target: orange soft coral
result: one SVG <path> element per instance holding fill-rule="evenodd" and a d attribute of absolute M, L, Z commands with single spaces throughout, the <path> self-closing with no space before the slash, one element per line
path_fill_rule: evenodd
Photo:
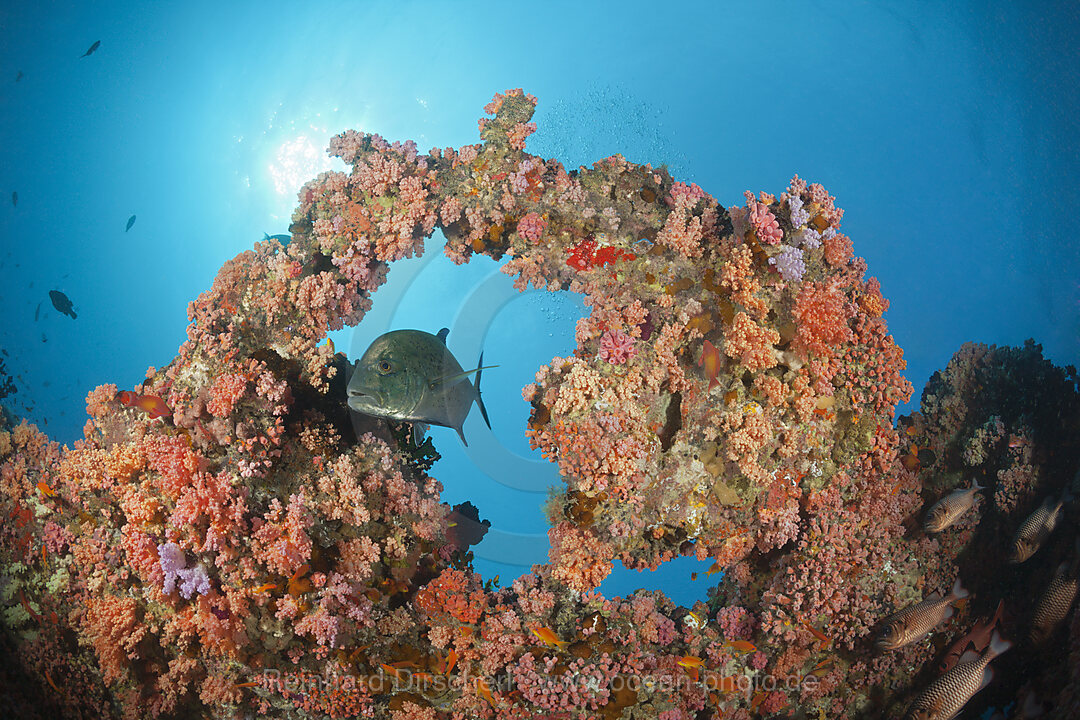
<path fill-rule="evenodd" d="M 848 323 L 854 314 L 847 300 L 833 282 L 814 283 L 805 284 L 797 297 L 793 314 L 797 323 L 796 334 L 793 341 L 793 348 L 806 358 L 812 355 L 831 356 L 836 349 L 845 344 L 851 342 L 854 337 Z"/>

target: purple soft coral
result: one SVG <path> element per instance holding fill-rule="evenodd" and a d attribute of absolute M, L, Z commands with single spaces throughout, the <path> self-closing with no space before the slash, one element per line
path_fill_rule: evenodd
<path fill-rule="evenodd" d="M 777 255 L 769 259 L 770 264 L 774 265 L 786 281 L 797 281 L 801 280 L 806 269 L 803 257 L 803 251 L 795 247 L 785 246 L 781 250 Z"/>
<path fill-rule="evenodd" d="M 183 598 L 190 599 L 194 593 L 205 594 L 210 590 L 210 581 L 205 569 L 202 565 L 198 565 L 193 568 L 186 568 L 186 558 L 183 551 L 178 544 L 170 542 L 158 546 L 159 559 L 162 570 L 165 575 L 163 586 L 163 593 L 168 594 L 175 590 L 177 579 L 181 580 L 180 593 Z"/>

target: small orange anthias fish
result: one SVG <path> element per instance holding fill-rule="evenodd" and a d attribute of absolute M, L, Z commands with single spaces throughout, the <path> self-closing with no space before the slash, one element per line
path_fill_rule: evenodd
<path fill-rule="evenodd" d="M 565 641 L 560 640 L 556 634 L 550 629 L 546 627 L 542 627 L 532 629 L 531 632 L 543 642 L 552 647 L 557 647 L 561 649 L 569 643 Z"/>
<path fill-rule="evenodd" d="M 800 624 L 808 630 L 821 645 L 821 649 L 827 648 L 831 643 L 831 638 L 823 633 L 815 627 L 801 618 L 798 618 Z"/>
<path fill-rule="evenodd" d="M 447 656 L 445 664 L 442 671 L 443 674 L 448 675 L 454 667 L 457 661 L 458 657 L 456 649 L 451 649 Z"/>
<path fill-rule="evenodd" d="M 476 679 L 476 689 L 479 695 L 484 698 L 487 702 L 493 706 L 497 704 L 487 683 L 481 676 Z"/>
<path fill-rule="evenodd" d="M 721 364 L 721 358 L 719 352 L 711 343 L 708 339 L 704 339 L 702 354 L 700 359 L 698 365 L 703 368 L 705 375 L 709 380 L 709 391 L 718 385 L 717 377 L 719 373 Z"/>
<path fill-rule="evenodd" d="M 703 663 L 702 657 L 694 656 L 682 656 L 675 663 L 684 668 L 694 682 L 697 682 L 699 678 L 699 669 Z"/>
<path fill-rule="evenodd" d="M 806 677 L 810 677 L 812 676 L 818 679 L 825 677 L 835 666 L 835 656 L 830 656 L 819 662 L 807 673 Z"/>
<path fill-rule="evenodd" d="M 676 661 L 678 665 L 686 668 L 695 667 L 700 667 L 703 663 L 703 658 L 696 656 L 683 656 Z"/>
<path fill-rule="evenodd" d="M 172 411 L 160 397 L 149 395 L 140 395 L 131 391 L 120 391 L 117 397 L 120 403 L 128 407 L 134 407 L 144 411 L 153 419 L 172 415 Z"/>
<path fill-rule="evenodd" d="M 747 653 L 748 652 L 756 652 L 757 650 L 756 646 L 751 642 L 742 640 L 738 640 L 736 641 L 729 641 L 724 643 L 724 645 L 733 649 L 739 652 Z"/>
<path fill-rule="evenodd" d="M 56 497 L 56 492 L 44 481 L 39 481 L 37 484 L 37 488 L 44 496 L 52 498 L 52 497 Z"/>

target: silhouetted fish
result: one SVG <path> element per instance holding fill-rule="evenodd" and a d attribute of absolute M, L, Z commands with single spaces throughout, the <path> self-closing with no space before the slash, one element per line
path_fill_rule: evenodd
<path fill-rule="evenodd" d="M 86 57 L 90 55 L 96 51 L 99 47 L 102 41 L 98 40 L 93 43 L 85 53 L 81 57 Z"/>
<path fill-rule="evenodd" d="M 56 290 L 50 290 L 49 295 L 52 303 L 57 310 L 69 316 L 73 319 L 77 317 L 71 301 L 63 292 Z"/>
<path fill-rule="evenodd" d="M 35 322 L 39 320 L 41 306 L 43 301 L 39 302 L 36 308 L 34 318 Z"/>
<path fill-rule="evenodd" d="M 18 82 L 23 78 L 24 74 L 21 70 L 17 72 L 17 75 L 14 82 Z"/>
<path fill-rule="evenodd" d="M 288 245 L 291 240 L 291 234 L 280 234 L 270 235 L 264 232 L 264 241 L 268 241 L 272 239 L 278 240 L 283 245 Z"/>
<path fill-rule="evenodd" d="M 446 540 L 463 552 L 470 546 L 477 544 L 481 541 L 491 525 L 490 519 L 480 520 L 477 508 L 469 501 L 454 506 L 447 518 Z"/>
<path fill-rule="evenodd" d="M 134 213 L 128 220 L 126 224 L 125 232 L 129 231 L 134 224 L 136 220 L 136 216 Z"/>
<path fill-rule="evenodd" d="M 12 191 L 12 202 L 13 206 L 17 206 L 18 199 L 18 195 L 16 191 Z"/>

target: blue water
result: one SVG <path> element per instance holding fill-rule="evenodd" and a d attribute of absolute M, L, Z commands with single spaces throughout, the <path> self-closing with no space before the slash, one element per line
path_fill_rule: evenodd
<path fill-rule="evenodd" d="M 1074 239 L 1080 176 L 1080 60 L 1074 39 L 1080 22 L 1074 3 L 1010 2 L 535 3 L 514 11 L 504 2 L 394 2 L 358 3 L 92 3 L 5 3 L 0 12 L 0 295 L 4 314 L 0 341 L 19 392 L 7 401 L 59 441 L 80 437 L 87 391 L 104 382 L 132 388 L 150 367 L 167 364 L 184 338 L 186 304 L 207 287 L 222 263 L 269 233 L 286 233 L 298 185 L 331 164 L 323 152 L 330 136 L 348 127 L 379 133 L 390 140 L 415 139 L 422 150 L 478 142 L 476 121 L 495 92 L 521 86 L 541 99 L 527 150 L 575 166 L 619 152 L 634 162 L 667 163 L 678 178 L 697 183 L 725 204 L 741 204 L 743 190 L 781 192 L 793 174 L 824 184 L 846 210 L 843 227 L 893 303 L 887 317 L 917 391 L 965 340 L 1014 345 L 1033 336 L 1057 364 L 1077 362 L 1080 244 Z M 483 374 L 493 432 L 474 416 L 466 422 L 467 453 L 450 430 L 432 430 L 444 458 L 434 469 L 449 502 L 472 500 L 493 524 L 491 537 L 476 549 L 478 570 L 508 580 L 547 556 L 542 501 L 558 474 L 529 449 L 522 435 L 528 412 L 519 390 L 552 355 L 570 353 L 581 298 L 536 292 L 518 297 L 486 257 L 458 269 L 440 256 L 438 235 L 424 259 L 395 266 L 366 323 L 333 338 L 354 360 L 382 327 L 452 328 L 450 346 L 466 366 L 480 349 L 501 368 Z M 610 594 L 657 586 L 684 604 L 704 595 L 688 578 L 699 564 L 686 560 L 647 574 L 618 571 L 601 588 Z M 77 321 L 56 313 L 47 298 L 50 288 L 65 291 L 77 306 Z M 79 58 L 98 39 L 96 53 Z"/>

